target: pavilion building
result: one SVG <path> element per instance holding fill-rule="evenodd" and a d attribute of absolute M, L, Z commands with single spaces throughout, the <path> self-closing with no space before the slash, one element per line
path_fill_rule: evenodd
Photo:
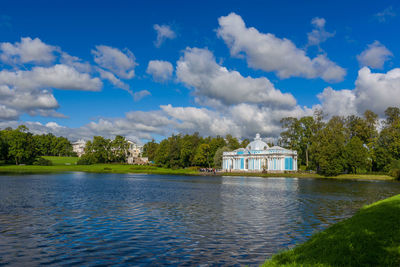
<path fill-rule="evenodd" d="M 270 172 L 274 172 L 297 171 L 297 151 L 287 149 L 277 146 L 270 147 L 261 139 L 259 134 L 257 134 L 254 140 L 248 144 L 246 148 L 240 148 L 230 152 L 223 152 L 222 170 L 227 171 L 261 172 L 263 171 Z"/>

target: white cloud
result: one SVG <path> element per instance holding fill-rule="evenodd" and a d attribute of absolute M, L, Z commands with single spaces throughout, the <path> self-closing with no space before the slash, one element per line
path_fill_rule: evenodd
<path fill-rule="evenodd" d="M 108 71 L 106 71 L 100 68 L 96 68 L 96 69 L 99 73 L 101 78 L 109 81 L 116 87 L 121 89 L 126 90 L 132 94 L 132 91 L 128 88 L 130 88 L 129 85 L 123 82 L 119 79 L 112 73 Z"/>
<path fill-rule="evenodd" d="M 133 95 L 134 101 L 139 101 L 143 98 L 152 94 L 149 91 L 145 90 L 140 90 L 142 91 L 135 92 Z"/>
<path fill-rule="evenodd" d="M 83 62 L 80 58 L 73 56 L 69 55 L 68 53 L 62 52 L 61 54 L 60 63 L 65 65 L 70 66 L 76 69 L 77 71 L 82 72 L 88 73 L 92 72 L 93 69 L 91 65 L 87 62 Z"/>
<path fill-rule="evenodd" d="M 386 108 L 390 106 L 400 107 L 400 68 L 396 68 L 391 70 L 386 73 L 372 73 L 369 68 L 365 67 L 360 70 L 353 90 L 334 90 L 331 88 L 327 88 L 318 96 L 322 103 L 322 108 L 332 115 L 338 115 L 361 114 L 368 109 L 376 113 L 382 117 Z"/>
<path fill-rule="evenodd" d="M 176 72 L 178 80 L 183 83 L 189 88 L 193 88 L 195 95 L 201 98 L 205 98 L 203 103 L 207 103 L 209 100 L 226 105 L 231 105 L 241 103 L 251 103 L 278 106 L 294 106 L 296 102 L 295 98 L 290 94 L 282 92 L 274 88 L 274 85 L 266 78 L 261 78 L 243 77 L 238 71 L 230 71 L 216 63 L 214 56 L 209 50 L 196 48 L 187 48 L 182 56 L 177 63 L 177 67 Z"/>
<path fill-rule="evenodd" d="M 129 49 L 125 49 L 123 52 L 119 49 L 103 45 L 98 45 L 95 50 L 91 51 L 94 56 L 94 61 L 100 66 L 110 71 L 114 74 L 121 78 L 125 79 L 129 79 L 133 78 L 135 74 L 134 69 L 137 64 L 135 61 L 135 58 L 133 54 Z"/>
<path fill-rule="evenodd" d="M 319 46 L 320 43 L 324 42 L 329 38 L 333 37 L 336 33 L 331 33 L 326 31 L 325 28 L 326 20 L 323 18 L 316 17 L 312 19 L 311 23 L 314 27 L 314 29 L 307 35 L 308 37 L 308 45 L 314 45 Z"/>
<path fill-rule="evenodd" d="M 152 75 L 153 79 L 158 82 L 165 82 L 171 79 L 173 71 L 173 67 L 171 63 L 167 61 L 155 60 L 150 60 L 146 72 L 147 73 L 151 75 Z"/>
<path fill-rule="evenodd" d="M 0 103 L 0 121 L 3 120 L 9 120 L 16 119 L 18 117 L 19 113 L 14 109 L 9 108 L 4 105 L 1 105 Z"/>
<path fill-rule="evenodd" d="M 51 89 L 79 90 L 96 91 L 101 90 L 102 86 L 101 80 L 97 78 L 92 78 L 88 73 L 81 73 L 69 66 L 59 64 L 51 67 L 34 67 L 30 70 L 19 70 L 15 71 L 3 70 L 0 71 L 0 104 L 6 107 L 10 110 L 15 110 L 18 115 L 9 116 L 11 119 L 25 112 L 31 115 L 36 115 L 58 117 L 66 117 L 54 110 L 60 106 L 51 91 Z"/>
<path fill-rule="evenodd" d="M 318 94 L 318 98 L 321 102 L 323 109 L 324 113 L 330 116 L 334 115 L 345 116 L 353 114 L 357 114 L 357 110 L 355 104 L 355 96 L 353 91 L 344 89 L 344 90 L 335 91 L 330 87 L 326 87 L 322 93 Z"/>
<path fill-rule="evenodd" d="M 357 59 L 360 65 L 362 66 L 366 66 L 377 69 L 382 69 L 384 65 L 384 63 L 388 60 L 393 56 L 392 52 L 388 50 L 385 46 L 378 41 L 374 41 L 371 45 L 370 43 L 367 48 L 359 55 L 357 55 Z"/>
<path fill-rule="evenodd" d="M 223 16 L 219 18 L 219 27 L 217 31 L 218 36 L 223 39 L 229 48 L 232 56 L 245 56 L 247 62 L 250 67 L 263 70 L 268 72 L 273 71 L 281 78 L 297 77 L 314 78 L 320 77 L 326 81 L 335 82 L 343 80 L 344 76 L 346 75 L 346 71 L 335 63 L 331 61 L 324 55 L 320 55 L 313 59 L 309 58 L 306 54 L 304 50 L 297 48 L 293 42 L 285 38 L 281 39 L 270 33 L 265 34 L 252 27 L 247 28 L 241 17 L 234 13 L 232 13 L 227 16 Z M 317 25 L 321 25 L 320 21 Z"/>
<path fill-rule="evenodd" d="M 175 33 L 171 28 L 170 26 L 166 25 L 161 25 L 155 24 L 153 27 L 154 29 L 157 33 L 157 39 L 154 43 L 156 47 L 160 47 L 164 42 L 164 41 L 168 39 L 172 39 L 176 38 L 176 34 Z"/>
<path fill-rule="evenodd" d="M 0 59 L 4 62 L 10 64 L 32 63 L 37 64 L 47 64 L 52 63 L 55 59 L 54 52 L 58 50 L 58 48 L 54 46 L 48 45 L 42 42 L 39 38 L 32 39 L 29 37 L 21 38 L 21 41 L 14 44 L 7 42 L 0 43 L 0 51 L 1 49 Z"/>
<path fill-rule="evenodd" d="M 88 73 L 81 73 L 77 71 L 72 67 L 60 64 L 58 64 L 51 67 L 34 67 L 30 70 L 22 70 L 12 71 L 4 70 L 0 71 L 0 85 L 6 85 L 24 90 L 43 88 L 53 88 L 69 90 L 76 90 L 97 91 L 101 90 L 102 86 L 101 80 L 97 78 L 92 78 Z"/>

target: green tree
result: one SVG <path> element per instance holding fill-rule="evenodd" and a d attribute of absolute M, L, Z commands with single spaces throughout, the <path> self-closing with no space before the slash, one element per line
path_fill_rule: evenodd
<path fill-rule="evenodd" d="M 95 162 L 93 163 L 106 163 L 111 161 L 111 141 L 100 136 L 94 136 L 92 141 L 93 142 L 89 141 L 86 143 L 85 151 L 85 155 L 86 153 L 88 158 L 89 157 L 93 158 Z"/>
<path fill-rule="evenodd" d="M 128 153 L 129 144 L 127 140 L 123 136 L 117 135 L 111 143 L 111 145 L 110 143 L 112 155 L 111 160 L 113 162 L 118 162 L 122 163 L 126 162 L 127 157 Z"/>
<path fill-rule="evenodd" d="M 353 136 L 350 140 L 345 146 L 344 153 L 344 157 L 346 164 L 351 172 L 353 173 L 357 173 L 357 169 L 366 169 L 368 164 L 368 151 L 367 149 L 364 145 L 361 139 L 357 136 Z"/>
<path fill-rule="evenodd" d="M 231 137 L 233 136 L 229 134 L 227 135 L 226 136 L 227 144 L 230 149 L 233 150 L 240 148 L 240 145 L 238 140 L 236 139 L 238 138 Z"/>
<path fill-rule="evenodd" d="M 9 131 L 7 140 L 8 144 L 8 157 L 14 161 L 16 165 L 21 164 L 32 164 L 38 155 L 35 142 L 32 133 L 28 132 L 28 128 L 24 125 L 20 125 L 16 130 Z"/>
<path fill-rule="evenodd" d="M 148 157 L 149 161 L 154 161 L 159 144 L 155 142 L 154 138 L 153 140 L 147 143 L 143 146 L 143 157 Z"/>
<path fill-rule="evenodd" d="M 343 118 L 335 116 L 331 118 L 327 125 L 325 127 L 318 131 L 310 148 L 312 159 L 315 164 L 317 168 L 317 172 L 322 175 L 327 176 L 335 176 L 341 173 L 343 169 L 345 163 L 344 156 L 344 147 L 346 139 L 344 123 Z"/>
<path fill-rule="evenodd" d="M 212 160 L 211 154 L 211 150 L 209 145 L 207 144 L 201 144 L 198 148 L 195 156 L 194 161 L 197 166 L 206 167 L 211 167 L 211 158 Z"/>
<path fill-rule="evenodd" d="M 223 151 L 224 152 L 230 151 L 230 150 L 228 146 L 223 146 L 225 147 L 220 147 L 215 153 L 213 162 L 214 164 L 212 165 L 216 168 L 221 168 L 222 166 Z"/>

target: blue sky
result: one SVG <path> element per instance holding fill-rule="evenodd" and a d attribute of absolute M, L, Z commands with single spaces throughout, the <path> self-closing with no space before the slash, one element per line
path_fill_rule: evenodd
<path fill-rule="evenodd" d="M 230 133 L 240 138 L 251 137 L 257 132 L 268 137 L 276 137 L 280 130 L 279 120 L 285 116 L 310 116 L 315 108 L 323 108 L 328 116 L 354 114 L 361 115 L 367 107 L 382 116 L 385 106 L 400 106 L 399 38 L 397 38 L 400 8 L 396 1 L 337 1 L 330 3 L 318 1 L 143 1 L 115 1 L 3 1 L 0 16 L 0 72 L 0 128 L 25 124 L 35 132 L 52 132 L 74 139 L 102 135 L 111 137 L 117 133 L 141 141 L 177 133 L 191 133 L 197 131 L 204 135 L 223 135 Z"/>

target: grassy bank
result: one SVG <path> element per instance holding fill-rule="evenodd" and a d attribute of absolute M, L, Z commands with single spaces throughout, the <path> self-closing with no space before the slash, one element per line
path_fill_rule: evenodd
<path fill-rule="evenodd" d="M 5 174 L 23 174 L 46 173 L 69 172 L 82 172 L 105 173 L 136 173 L 159 174 L 183 174 L 190 175 L 197 174 L 197 172 L 192 170 L 186 169 L 178 169 L 176 170 L 164 168 L 149 166 L 144 166 L 121 164 L 95 164 L 93 165 L 64 165 L 42 166 L 31 166 L 33 165 L 20 166 L 12 165 L 0 166 L 0 173 Z"/>
<path fill-rule="evenodd" d="M 84 165 L 75 165 L 79 158 L 75 157 L 56 157 L 46 156 L 45 158 L 53 162 L 53 166 L 32 166 L 28 165 L 24 166 L 8 165 L 0 165 L 0 174 L 19 174 L 42 173 L 71 172 L 77 171 L 82 172 L 107 173 L 136 173 L 159 174 L 163 174 L 202 175 L 213 175 L 213 173 L 200 173 L 193 169 L 172 169 L 153 166 L 142 166 L 122 164 L 106 164 Z M 327 178 L 314 173 L 256 173 L 226 172 L 227 173 L 220 172 L 215 175 L 222 176 L 243 176 L 266 177 L 312 178 Z M 375 180 L 393 180 L 393 178 L 387 175 L 359 174 L 355 175 L 351 174 L 345 174 L 330 178 L 341 179 L 352 179 Z"/>
<path fill-rule="evenodd" d="M 365 207 L 352 217 L 334 225 L 322 232 L 316 234 L 309 240 L 303 244 L 298 246 L 291 250 L 275 255 L 270 260 L 265 262 L 262 266 L 373 266 L 400 266 L 400 194 Z"/>

